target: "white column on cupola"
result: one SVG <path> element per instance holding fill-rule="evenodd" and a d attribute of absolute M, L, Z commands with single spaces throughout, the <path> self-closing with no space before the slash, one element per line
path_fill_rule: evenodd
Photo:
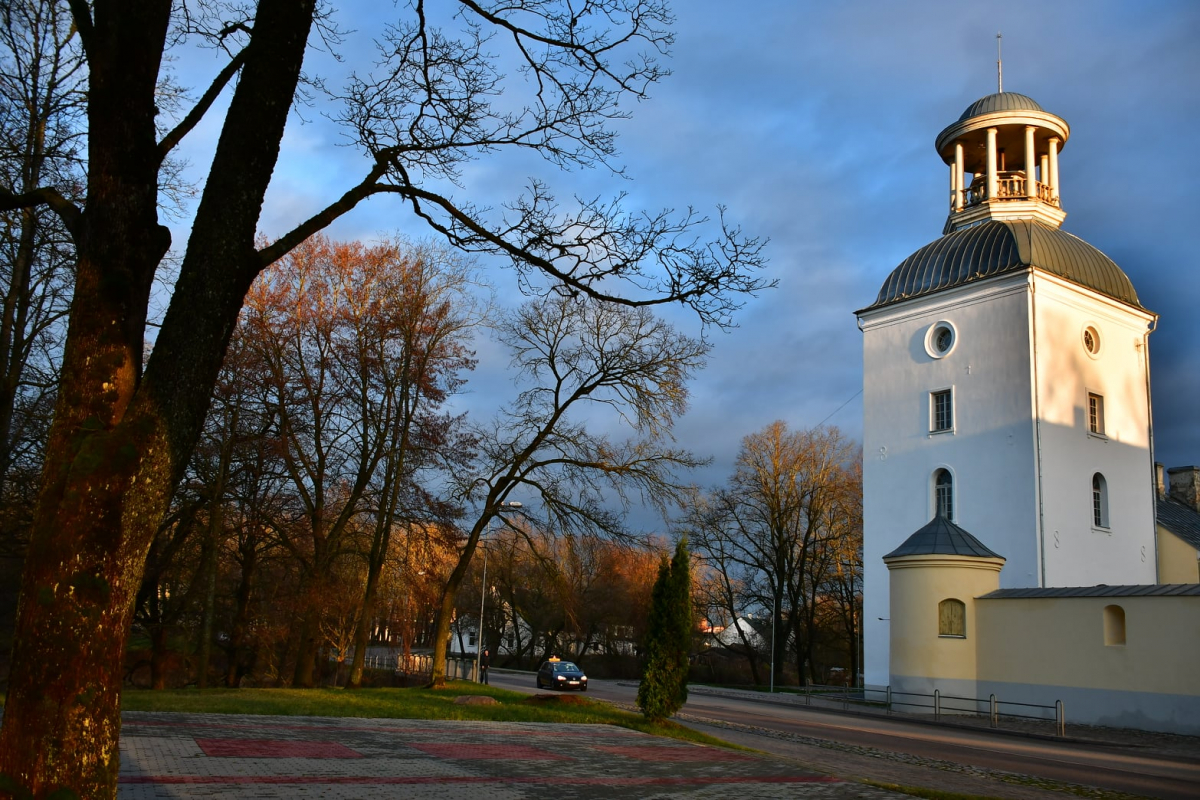
<path fill-rule="evenodd" d="M 1044 153 L 1040 155 L 1040 166 L 1039 179 L 1042 184 L 1048 185 L 1049 180 L 1048 175 L 1048 154 Z"/>
<path fill-rule="evenodd" d="M 961 211 L 964 206 L 965 175 L 964 172 L 964 148 L 962 142 L 960 141 L 955 143 L 955 160 L 952 166 L 954 178 L 954 184 L 953 211 Z"/>
<path fill-rule="evenodd" d="M 952 212 L 956 210 L 957 186 L 957 174 L 954 163 L 952 163 L 949 170 L 950 186 L 950 208 Z"/>
<path fill-rule="evenodd" d="M 997 140 L 998 128 L 987 128 L 987 199 L 990 200 L 997 198 L 998 194 L 997 151 Z"/>
<path fill-rule="evenodd" d="M 1035 126 L 1026 126 L 1025 149 L 1025 169 L 1026 179 L 1025 194 L 1027 198 L 1032 199 L 1037 198 L 1035 167 L 1036 156 L 1035 151 Z"/>
<path fill-rule="evenodd" d="M 1060 140 L 1058 137 L 1050 137 L 1049 142 L 1049 183 L 1053 202 L 1058 204 L 1060 199 L 1059 192 L 1058 159 L 1058 151 Z"/>

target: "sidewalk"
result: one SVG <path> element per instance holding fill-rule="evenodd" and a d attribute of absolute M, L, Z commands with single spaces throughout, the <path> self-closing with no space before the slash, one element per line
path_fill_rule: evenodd
<path fill-rule="evenodd" d="M 1014 735 L 1028 738 L 1083 742 L 1135 748 L 1149 748 L 1160 754 L 1200 760 L 1200 736 L 1089 725 L 1071 722 L 1068 710 L 1065 738 L 1060 740 L 1055 733 L 1055 723 L 1051 720 L 1038 720 L 1003 717 L 999 728 L 992 728 L 986 715 L 946 712 L 936 721 L 931 713 L 922 714 L 888 710 L 878 705 L 845 703 L 836 695 L 806 697 L 802 694 L 787 692 L 766 693 L 747 690 L 691 685 L 687 688 L 691 694 L 731 697 L 754 702 L 810 708 L 814 710 L 859 716 L 874 716 L 939 727 L 989 730 L 999 735 Z"/>
<path fill-rule="evenodd" d="M 883 798 L 896 796 L 879 789 L 802 770 L 784 759 L 677 741 L 606 725 L 552 724 L 126 712 L 123 717 L 118 798 L 139 798 L 424 798 L 670 798 Z"/>

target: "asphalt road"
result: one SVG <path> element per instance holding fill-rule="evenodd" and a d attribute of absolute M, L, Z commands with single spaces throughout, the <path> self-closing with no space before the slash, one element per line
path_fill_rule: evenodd
<path fill-rule="evenodd" d="M 976 770 L 995 771 L 1149 797 L 1172 798 L 1200 798 L 1200 765 L 1193 759 L 1164 755 L 1144 746 L 1124 746 L 998 734 L 991 731 L 922 724 L 891 718 L 858 715 L 693 692 L 682 712 L 684 725 L 705 719 L 737 725 L 738 742 L 772 754 L 796 757 L 793 741 L 805 739 L 836 743 L 852 750 L 894 754 L 897 759 L 924 759 L 961 765 Z M 629 682 L 592 680 L 587 694 L 593 698 L 633 704 L 637 689 Z M 533 673 L 493 672 L 492 684 L 510 689 L 536 693 Z M 937 769 L 930 770 L 926 788 L 944 788 Z M 720 730 L 704 730 L 727 739 Z M 758 735 L 748 736 L 752 729 L 760 729 Z"/>

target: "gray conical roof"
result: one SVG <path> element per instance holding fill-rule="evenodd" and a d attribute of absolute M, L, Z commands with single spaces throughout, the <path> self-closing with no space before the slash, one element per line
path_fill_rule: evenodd
<path fill-rule="evenodd" d="M 1003 558 L 989 549 L 971 534 L 944 517 L 936 515 L 932 520 L 913 534 L 900 546 L 883 558 L 917 555 L 956 555 L 986 558 Z"/>

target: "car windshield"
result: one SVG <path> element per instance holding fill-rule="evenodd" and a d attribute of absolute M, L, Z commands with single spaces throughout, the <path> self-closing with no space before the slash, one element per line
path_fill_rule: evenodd
<path fill-rule="evenodd" d="M 554 671 L 559 672 L 577 672 L 581 670 L 572 662 L 559 662 L 554 665 Z"/>

